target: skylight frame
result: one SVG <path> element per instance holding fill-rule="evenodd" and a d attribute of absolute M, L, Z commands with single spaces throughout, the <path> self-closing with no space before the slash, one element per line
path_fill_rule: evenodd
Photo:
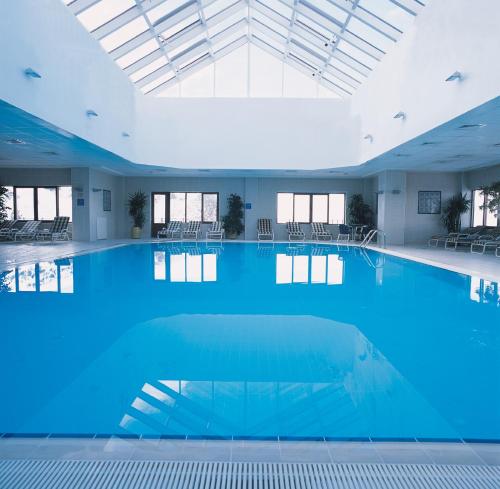
<path fill-rule="evenodd" d="M 186 0 L 177 2 L 175 8 L 152 22 L 147 14 L 170 0 L 135 0 L 135 5 L 97 26 L 89 33 L 98 41 L 104 40 L 121 29 L 125 32 L 130 23 L 142 17 L 149 28 L 133 36 L 107 52 L 115 62 L 155 39 L 158 47 L 122 68 L 127 75 L 132 77 L 137 88 L 154 87 L 144 93 L 156 94 L 173 83 L 179 82 L 191 74 L 248 42 L 253 43 L 341 96 L 351 95 L 382 58 L 385 53 L 380 38 L 394 44 L 403 34 L 402 30 L 385 19 L 368 10 L 356 0 Z M 416 16 L 424 6 L 423 0 L 386 0 L 406 14 Z M 77 17 L 105 0 L 73 0 L 66 5 Z M 160 65 L 163 58 L 166 64 L 139 80 L 134 74 L 154 63 Z M 366 33 L 364 37 L 348 29 L 351 18 L 363 24 L 364 29 L 352 29 Z M 211 29 L 217 31 L 217 26 L 235 18 L 233 23 L 211 36 Z M 171 54 L 187 44 L 187 48 L 180 53 Z M 164 34 L 176 27 L 180 28 L 170 35 Z M 171 72 L 175 75 L 165 81 L 165 75 Z M 155 79 L 160 79 L 159 86 L 154 85 Z M 368 35 L 372 31 L 377 35 Z"/>

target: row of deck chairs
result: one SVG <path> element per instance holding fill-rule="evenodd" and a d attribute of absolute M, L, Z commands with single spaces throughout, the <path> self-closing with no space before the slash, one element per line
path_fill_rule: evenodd
<path fill-rule="evenodd" d="M 428 242 L 428 245 L 437 247 L 442 243 L 445 249 L 452 249 L 457 250 L 464 247 L 468 248 L 471 253 L 484 254 L 489 250 L 493 250 L 497 257 L 500 257 L 500 228 L 490 228 L 483 226 L 467 229 L 459 233 L 450 233 L 443 235 L 436 235 L 431 237 Z"/>
<path fill-rule="evenodd" d="M 167 226 L 162 228 L 157 234 L 157 238 L 174 239 L 183 239 L 181 240 L 191 239 L 198 240 L 201 235 L 201 221 L 190 221 L 185 224 L 180 221 L 170 221 Z M 221 222 L 216 221 L 211 224 L 210 228 L 206 233 L 206 239 L 213 239 L 222 240 L 224 236 L 224 230 Z"/>
<path fill-rule="evenodd" d="M 0 240 L 18 241 L 39 240 L 69 240 L 70 235 L 68 230 L 70 217 L 58 216 L 52 222 L 48 228 L 41 228 L 42 221 L 25 220 L 10 220 L 4 221 L 0 227 Z"/>
<path fill-rule="evenodd" d="M 258 219 L 257 228 L 258 241 L 269 240 L 274 240 L 274 233 L 272 227 L 271 220 L 267 218 Z M 333 234 L 326 229 L 324 223 L 311 223 L 311 240 L 316 241 L 333 241 Z M 306 236 L 298 222 L 288 222 L 287 227 L 288 237 L 289 241 L 305 241 Z M 339 225 L 339 233 L 337 236 L 337 241 L 350 241 L 350 230 L 348 226 L 344 225 Z"/>

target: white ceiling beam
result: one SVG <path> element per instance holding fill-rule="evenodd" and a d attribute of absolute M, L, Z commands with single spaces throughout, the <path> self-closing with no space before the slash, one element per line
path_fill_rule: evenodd
<path fill-rule="evenodd" d="M 424 3 L 418 0 L 390 0 L 392 3 L 396 5 L 405 10 L 412 15 L 416 16 L 422 9 L 425 5 Z"/>
<path fill-rule="evenodd" d="M 67 5 L 67 6 L 73 14 L 77 15 L 91 7 L 100 2 L 102 0 L 74 0 L 68 4 Z"/>

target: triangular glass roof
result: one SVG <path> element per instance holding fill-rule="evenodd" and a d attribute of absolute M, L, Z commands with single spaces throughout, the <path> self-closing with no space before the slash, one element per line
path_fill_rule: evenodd
<path fill-rule="evenodd" d="M 144 94 L 158 95 L 249 42 L 309 77 L 314 82 L 340 96 L 350 96 L 369 74 L 387 51 L 399 38 L 425 4 L 420 0 L 62 0 Z"/>

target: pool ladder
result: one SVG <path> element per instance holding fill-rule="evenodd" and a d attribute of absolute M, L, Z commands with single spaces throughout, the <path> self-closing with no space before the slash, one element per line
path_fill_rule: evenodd
<path fill-rule="evenodd" d="M 376 229 L 371 229 L 362 241 L 359 246 L 360 248 L 364 248 L 370 244 L 375 237 L 375 236 L 379 237 L 378 236 L 382 237 L 382 247 L 385 248 L 386 246 L 386 235 L 383 231 Z"/>

